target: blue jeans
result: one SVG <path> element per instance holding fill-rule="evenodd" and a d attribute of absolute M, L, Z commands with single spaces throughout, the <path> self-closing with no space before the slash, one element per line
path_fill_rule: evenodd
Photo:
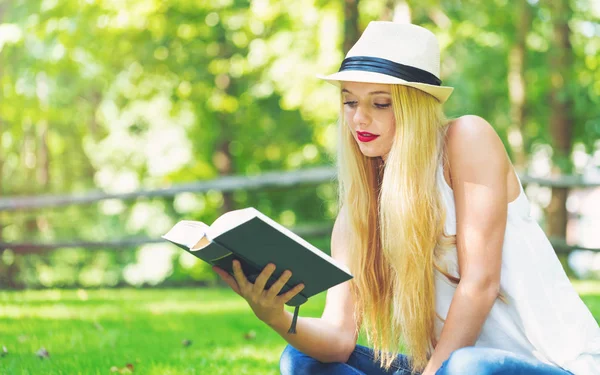
<path fill-rule="evenodd" d="M 566 370 L 518 355 L 514 353 L 497 349 L 476 347 L 466 347 L 454 351 L 438 370 L 435 375 L 566 375 L 574 375 Z M 386 371 L 380 367 L 378 363 L 374 362 L 374 353 L 372 349 L 357 344 L 347 363 L 336 362 L 332 363 L 323 363 L 299 351 L 290 345 L 287 345 L 280 358 L 280 370 L 282 375 L 412 375 L 407 357 L 401 354 L 395 359 L 390 370 Z"/>

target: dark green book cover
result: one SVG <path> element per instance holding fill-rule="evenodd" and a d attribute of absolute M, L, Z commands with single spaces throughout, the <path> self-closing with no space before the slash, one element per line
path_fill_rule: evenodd
<path fill-rule="evenodd" d="M 203 223 L 194 221 L 181 221 L 162 237 L 206 262 L 220 267 L 233 276 L 232 259 L 238 259 L 247 278 L 253 282 L 267 264 L 274 263 L 277 267 L 266 286 L 267 290 L 287 268 L 292 272 L 292 276 L 281 290 L 280 295 L 300 283 L 304 283 L 304 289 L 285 304 L 298 307 L 311 297 L 353 277 L 347 268 L 302 238 L 252 207 L 225 213 L 209 226 Z"/>

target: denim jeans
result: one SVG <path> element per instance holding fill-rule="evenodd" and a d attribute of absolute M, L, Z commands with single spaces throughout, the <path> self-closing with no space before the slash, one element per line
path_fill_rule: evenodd
<path fill-rule="evenodd" d="M 530 359 L 514 353 L 497 349 L 476 347 L 466 347 L 454 351 L 438 370 L 435 375 L 558 375 L 573 375 L 572 373 L 561 368 Z M 374 360 L 374 353 L 372 349 L 357 344 L 347 363 L 336 362 L 332 363 L 323 363 L 299 351 L 290 345 L 287 345 L 280 358 L 280 370 L 282 375 L 412 375 L 407 357 L 401 354 L 395 359 L 390 370 L 386 371 L 379 366 Z"/>

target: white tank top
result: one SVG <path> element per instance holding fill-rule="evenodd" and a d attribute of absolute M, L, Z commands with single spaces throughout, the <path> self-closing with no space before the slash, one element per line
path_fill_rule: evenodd
<path fill-rule="evenodd" d="M 501 289 L 509 304 L 496 300 L 483 326 L 475 346 L 502 349 L 537 359 L 543 362 L 559 366 L 577 375 L 600 375 L 600 328 L 589 310 L 572 286 L 547 237 L 534 218 L 530 217 L 530 203 L 521 185 L 519 197 L 508 204 L 507 222 L 502 251 L 501 280 Z M 445 232 L 449 235 L 456 235 L 456 215 L 453 191 L 444 179 L 443 164 L 438 165 L 437 181 L 446 210 Z M 436 312 L 445 320 L 456 287 L 442 274 L 435 270 L 436 300 Z M 459 277 L 456 248 L 455 247 L 440 261 L 451 275 Z M 438 340 L 444 323 L 436 318 L 435 329 Z"/>

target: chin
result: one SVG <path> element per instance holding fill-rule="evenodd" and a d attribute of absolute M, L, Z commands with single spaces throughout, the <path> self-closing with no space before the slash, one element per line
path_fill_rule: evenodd
<path fill-rule="evenodd" d="M 366 150 L 361 150 L 362 154 L 367 157 L 375 158 L 379 158 L 383 156 L 383 154 L 382 153 L 374 152 Z"/>

